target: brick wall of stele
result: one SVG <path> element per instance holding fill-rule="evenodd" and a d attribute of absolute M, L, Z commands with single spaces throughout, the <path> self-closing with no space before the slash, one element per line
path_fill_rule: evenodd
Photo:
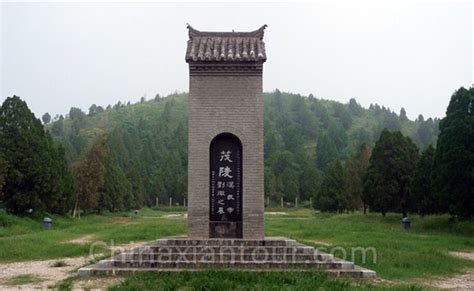
<path fill-rule="evenodd" d="M 243 239 L 263 239 L 264 235 L 264 180 L 263 143 L 263 115 L 262 74 L 244 74 L 239 75 L 217 74 L 210 75 L 190 73 L 190 94 L 188 118 L 189 127 L 188 170 L 188 238 L 209 238 L 209 147 L 212 140 L 216 135 L 225 132 L 232 133 L 242 141 L 242 166 L 243 170 L 242 183 L 242 205 Z"/>

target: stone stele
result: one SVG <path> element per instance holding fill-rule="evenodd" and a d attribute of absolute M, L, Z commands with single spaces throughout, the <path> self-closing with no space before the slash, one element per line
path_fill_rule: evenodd
<path fill-rule="evenodd" d="M 188 163 L 188 236 L 161 238 L 146 245 L 118 254 L 113 254 L 110 258 L 80 269 L 80 275 L 102 274 L 114 275 L 140 271 L 193 270 L 211 267 L 260 270 L 290 269 L 323 269 L 335 276 L 345 276 L 361 278 L 376 277 L 375 272 L 356 266 L 352 262 L 346 261 L 284 237 L 264 237 L 264 192 L 263 121 L 264 105 L 262 91 L 262 79 L 263 65 L 267 58 L 263 39 L 266 25 L 252 32 L 206 32 L 197 30 L 188 25 L 189 37 L 185 59 L 189 66 L 189 77 L 190 81 L 188 123 L 189 128 Z"/>

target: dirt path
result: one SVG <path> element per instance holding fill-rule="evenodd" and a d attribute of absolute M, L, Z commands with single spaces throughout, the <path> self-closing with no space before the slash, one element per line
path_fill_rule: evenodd
<path fill-rule="evenodd" d="M 462 274 L 447 278 L 440 278 L 435 280 L 428 283 L 429 286 L 442 289 L 457 290 L 474 290 L 474 269 L 468 269 Z M 470 260 L 474 260 L 474 252 L 449 252 L 450 255 Z"/>
<path fill-rule="evenodd" d="M 75 275 L 78 268 L 88 263 L 95 256 L 82 256 L 84 257 L 67 258 L 63 258 L 48 260 L 30 261 L 0 264 L 0 290 L 15 290 L 48 289 L 67 278 Z M 74 280 L 74 289 L 89 289 L 100 290 L 116 284 L 120 282 L 121 278 L 96 278 L 85 277 Z M 122 252 L 145 244 L 147 242 L 132 242 L 128 244 L 113 246 L 111 249 L 116 252 Z M 67 242 L 70 243 L 86 244 L 91 242 L 94 238 L 88 235 Z M 13 283 L 23 278 L 22 282 L 17 285 Z"/>
<path fill-rule="evenodd" d="M 34 289 L 46 289 L 50 286 L 54 285 L 58 282 L 72 275 L 72 272 L 89 261 L 93 257 L 79 257 L 77 258 L 64 258 L 51 260 L 31 261 L 2 264 L 0 266 L 0 289 L 3 290 Z M 7 283 L 16 277 L 30 275 L 41 282 L 28 283 L 15 286 Z M 66 265 L 58 268 L 53 265 L 59 262 L 63 263 Z"/>

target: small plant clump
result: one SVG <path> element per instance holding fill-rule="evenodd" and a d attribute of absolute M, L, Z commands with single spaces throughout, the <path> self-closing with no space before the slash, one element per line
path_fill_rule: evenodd
<path fill-rule="evenodd" d="M 51 266 L 52 267 L 57 267 L 57 268 L 69 266 L 68 265 L 65 261 L 58 261 L 54 262 Z"/>

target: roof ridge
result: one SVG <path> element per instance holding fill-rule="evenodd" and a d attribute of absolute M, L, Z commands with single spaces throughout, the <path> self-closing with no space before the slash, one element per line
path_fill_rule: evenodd
<path fill-rule="evenodd" d="M 230 32 L 226 32 L 204 31 L 200 31 L 194 28 L 189 24 L 187 24 L 187 27 L 190 40 L 191 39 L 195 37 L 253 37 L 258 38 L 262 41 L 264 36 L 264 31 L 267 26 L 266 24 L 265 24 L 258 29 L 253 31 L 247 32 L 236 32 L 234 31 Z"/>

